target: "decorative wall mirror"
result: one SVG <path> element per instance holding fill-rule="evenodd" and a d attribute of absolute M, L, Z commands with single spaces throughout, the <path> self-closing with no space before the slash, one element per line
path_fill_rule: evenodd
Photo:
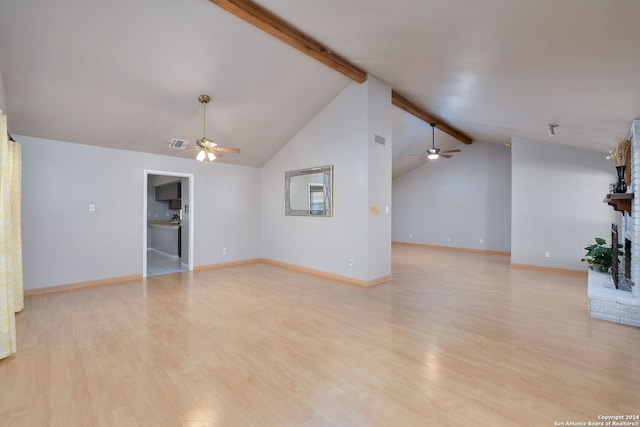
<path fill-rule="evenodd" d="M 319 216 L 328 217 L 332 216 L 333 212 L 332 208 L 333 166 L 324 166 L 285 172 L 285 215 L 304 216 Z"/>

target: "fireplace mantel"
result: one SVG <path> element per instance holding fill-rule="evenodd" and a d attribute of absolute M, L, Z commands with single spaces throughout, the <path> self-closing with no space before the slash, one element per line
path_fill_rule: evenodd
<path fill-rule="evenodd" d="M 615 211 L 626 212 L 630 215 L 632 215 L 632 201 L 634 198 L 634 193 L 612 193 L 606 195 L 602 201 L 613 207 Z"/>

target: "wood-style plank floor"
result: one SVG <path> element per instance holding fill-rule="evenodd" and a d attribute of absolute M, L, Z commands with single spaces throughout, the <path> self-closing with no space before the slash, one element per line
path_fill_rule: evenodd
<path fill-rule="evenodd" d="M 7 426 L 553 426 L 566 421 L 595 422 L 599 416 L 640 414 L 640 329 L 589 318 L 585 278 L 564 274 L 510 269 L 508 257 L 393 246 L 393 281 L 373 288 L 362 288 L 261 263 L 193 273 L 179 273 L 114 285 L 28 297 L 24 311 L 18 315 L 18 354 L 0 362 L 0 425 Z"/>

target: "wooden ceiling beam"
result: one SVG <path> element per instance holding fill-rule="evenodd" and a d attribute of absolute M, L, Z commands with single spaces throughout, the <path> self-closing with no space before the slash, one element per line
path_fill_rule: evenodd
<path fill-rule="evenodd" d="M 260 29 L 321 62 L 357 82 L 362 83 L 367 80 L 367 72 L 347 60 L 313 39 L 309 37 L 289 24 L 260 6 L 248 0 L 209 0 L 209 1 Z"/>
<path fill-rule="evenodd" d="M 392 89 L 392 104 L 398 107 L 420 119 L 428 123 L 436 123 L 438 129 L 466 144 L 472 144 L 472 138 L 451 126 L 447 123 L 422 108 L 396 91 Z"/>
<path fill-rule="evenodd" d="M 275 15 L 250 0 L 208 0 L 212 3 L 306 54 L 359 83 L 367 81 L 367 71 L 360 68 L 303 33 Z M 428 112 L 394 90 L 392 94 L 392 103 L 407 112 L 428 123 L 437 123 L 437 128 L 466 144 L 471 144 L 472 140 L 470 137 Z"/>

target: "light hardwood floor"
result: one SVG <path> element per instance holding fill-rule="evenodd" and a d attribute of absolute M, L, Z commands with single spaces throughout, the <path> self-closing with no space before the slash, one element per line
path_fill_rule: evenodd
<path fill-rule="evenodd" d="M 591 319 L 587 311 L 586 278 L 566 274 L 510 269 L 508 257 L 393 246 L 393 281 L 371 288 L 362 288 L 261 263 L 193 273 L 180 273 L 113 285 L 28 297 L 25 310 L 18 315 L 18 354 L 0 362 L 0 426 L 500 426 L 554 426 L 554 422 L 597 421 L 599 415 L 640 414 L 640 329 Z"/>

